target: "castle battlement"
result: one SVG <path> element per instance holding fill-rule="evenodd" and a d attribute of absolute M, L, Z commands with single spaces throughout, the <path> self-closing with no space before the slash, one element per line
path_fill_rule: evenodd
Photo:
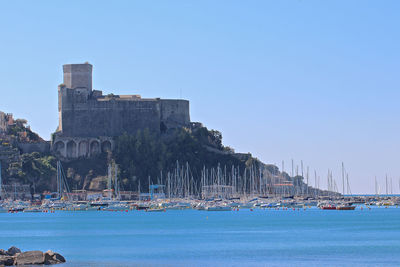
<path fill-rule="evenodd" d="M 64 82 L 58 88 L 59 107 L 59 126 L 53 141 L 53 150 L 60 153 L 63 157 L 75 157 L 91 155 L 97 151 L 97 149 L 91 150 L 89 145 L 79 147 L 81 140 L 85 139 L 85 144 L 92 142 L 94 137 L 99 143 L 99 148 L 102 148 L 101 140 L 109 142 L 112 138 L 124 134 L 122 133 L 134 134 L 139 130 L 148 129 L 153 132 L 161 134 L 169 129 L 174 128 L 190 126 L 189 101 L 178 99 L 143 98 L 139 95 L 115 95 L 113 94 L 103 95 L 102 91 L 92 89 L 92 65 L 88 63 L 83 64 L 69 64 L 63 66 L 64 76 Z M 70 152 L 66 148 L 70 141 L 76 142 L 70 145 Z M 110 147 L 107 142 L 106 148 Z"/>

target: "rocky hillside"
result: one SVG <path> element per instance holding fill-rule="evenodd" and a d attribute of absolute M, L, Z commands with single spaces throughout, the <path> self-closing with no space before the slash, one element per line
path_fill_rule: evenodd
<path fill-rule="evenodd" d="M 98 155 L 89 159 L 83 158 L 62 162 L 70 190 L 78 190 L 99 191 L 105 189 L 107 185 L 107 169 L 110 162 L 118 164 L 121 190 L 126 191 L 139 191 L 139 183 L 141 191 L 147 191 L 149 182 L 155 184 L 159 182 L 163 174 L 176 171 L 177 166 L 185 166 L 193 180 L 199 187 L 203 169 L 212 170 L 218 167 L 229 172 L 232 168 L 242 175 L 249 175 L 262 172 L 262 176 L 268 178 L 271 188 L 276 184 L 292 184 L 299 188 L 286 193 L 294 193 L 305 192 L 307 187 L 302 176 L 291 177 L 285 173 L 281 174 L 277 166 L 264 164 L 250 154 L 235 153 L 233 149 L 223 145 L 221 132 L 210 130 L 199 124 L 191 128 L 183 128 L 171 130 L 161 135 L 154 134 L 147 130 L 139 131 L 134 135 L 125 134 L 116 138 L 114 151 Z M 0 136 L 0 159 L 3 166 L 2 170 L 3 184 L 20 184 L 29 185 L 30 193 L 39 193 L 56 190 L 56 171 L 57 157 L 47 152 L 24 153 L 19 147 L 20 142 L 35 143 L 44 141 L 37 134 L 31 131 L 24 120 L 19 120 Z"/>

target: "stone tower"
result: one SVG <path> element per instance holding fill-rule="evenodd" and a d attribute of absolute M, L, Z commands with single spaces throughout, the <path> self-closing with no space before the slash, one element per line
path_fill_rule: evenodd
<path fill-rule="evenodd" d="M 88 63 L 83 64 L 69 64 L 63 65 L 64 83 L 65 87 L 72 89 L 76 89 L 84 91 L 87 91 L 87 96 L 90 96 L 92 89 L 92 74 L 93 66 Z"/>

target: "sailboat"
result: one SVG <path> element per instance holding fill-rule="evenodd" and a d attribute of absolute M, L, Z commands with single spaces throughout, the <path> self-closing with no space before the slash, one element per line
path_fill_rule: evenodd
<path fill-rule="evenodd" d="M 46 200 L 46 202 L 42 204 L 41 208 L 52 209 L 63 209 L 65 208 L 70 204 L 64 201 L 67 199 L 67 194 L 70 192 L 68 184 L 66 180 L 66 177 L 60 161 L 58 161 L 57 164 L 57 192 L 54 192 L 50 195 L 56 197 L 50 197 L 50 198 Z"/>
<path fill-rule="evenodd" d="M 106 191 L 108 196 L 92 202 L 90 204 L 90 209 L 103 210 L 113 211 L 122 210 L 128 210 L 129 206 L 125 204 L 121 203 L 120 198 L 119 188 L 118 175 L 117 176 L 118 171 L 118 167 L 115 163 L 113 164 L 109 164 L 108 169 L 108 187 Z M 113 187 L 114 184 L 114 189 Z M 114 195 L 115 192 L 115 197 Z"/>

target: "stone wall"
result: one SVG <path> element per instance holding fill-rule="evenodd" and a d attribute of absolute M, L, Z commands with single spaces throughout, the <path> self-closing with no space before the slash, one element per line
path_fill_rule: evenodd
<path fill-rule="evenodd" d="M 50 142 L 41 142 L 39 143 L 18 143 L 17 145 L 19 149 L 20 149 L 22 153 L 31 153 L 35 152 L 46 153 L 50 152 Z"/>
<path fill-rule="evenodd" d="M 177 100 L 165 99 L 161 99 L 161 109 L 160 120 L 165 124 L 167 128 L 174 128 L 184 126 L 188 126 L 190 123 L 189 105 L 189 101 L 185 100 Z"/>
<path fill-rule="evenodd" d="M 71 158 L 88 157 L 104 152 L 110 151 L 114 149 L 114 142 L 112 138 L 108 137 L 91 138 L 75 137 L 64 137 L 56 136 L 53 142 L 52 147 L 53 152 L 58 156 L 64 158 Z"/>
<path fill-rule="evenodd" d="M 127 99 L 117 96 L 103 97 L 105 96 L 96 97 L 92 96 L 87 98 L 84 92 L 77 89 L 70 89 L 62 86 L 59 90 L 60 98 L 59 110 L 60 122 L 59 130 L 63 136 L 78 137 L 83 136 L 88 137 L 109 136 L 113 137 L 118 136 L 124 133 L 134 133 L 138 130 L 147 128 L 151 131 L 155 132 L 159 132 L 164 128 L 173 128 L 185 126 L 189 126 L 190 122 L 189 107 L 189 101 L 185 100 L 150 99 L 134 98 Z"/>

